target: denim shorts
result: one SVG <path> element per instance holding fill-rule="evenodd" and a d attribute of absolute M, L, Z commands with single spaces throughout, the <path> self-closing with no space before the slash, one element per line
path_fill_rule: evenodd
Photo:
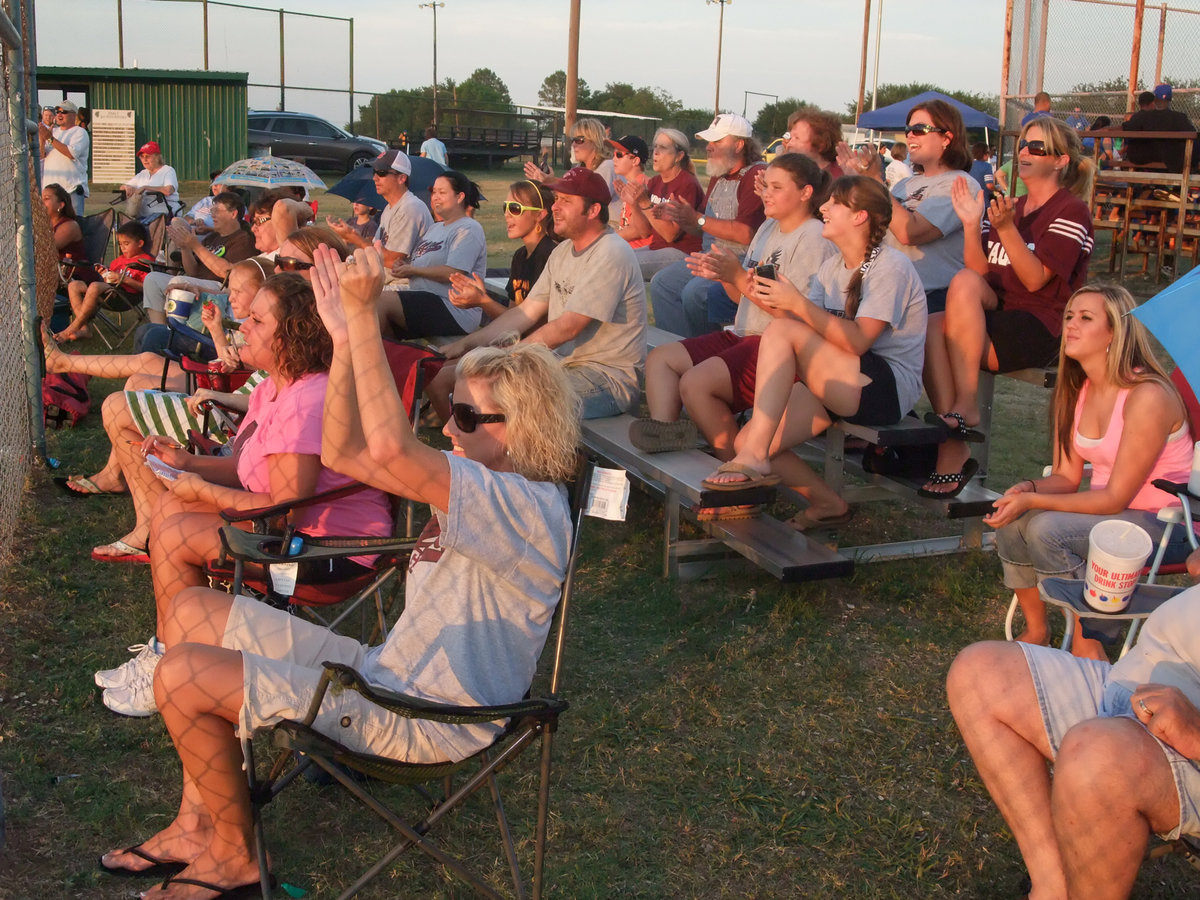
<path fill-rule="evenodd" d="M 236 597 L 230 612 L 221 646 L 241 651 L 244 671 L 244 691 L 238 731 L 240 737 L 283 720 L 302 720 L 306 715 L 320 681 L 323 661 L 339 662 L 361 670 L 367 648 L 359 642 L 248 597 Z M 423 729 L 421 723 L 385 711 L 352 691 L 327 692 L 312 728 L 355 751 L 424 763 L 446 761 L 447 755 Z"/>
<path fill-rule="evenodd" d="M 1071 727 L 1090 719 L 1124 717 L 1141 724 L 1132 711 L 1129 690 L 1122 685 L 1107 680 L 1113 665 L 1102 661 L 1078 658 L 1063 651 L 1043 646 L 1018 643 L 1024 653 L 1033 681 L 1045 730 L 1053 757 L 1057 757 L 1062 742 Z M 1158 835 L 1165 840 L 1174 840 L 1182 834 L 1200 835 L 1200 766 L 1161 741 L 1155 738 L 1170 765 L 1176 789 L 1180 813 L 1180 823 L 1170 833 Z"/>

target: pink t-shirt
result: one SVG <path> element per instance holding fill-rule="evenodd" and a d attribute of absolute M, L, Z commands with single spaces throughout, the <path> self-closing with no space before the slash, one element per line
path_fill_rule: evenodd
<path fill-rule="evenodd" d="M 1175 482 L 1186 482 L 1189 478 L 1193 448 L 1186 419 L 1180 428 L 1170 435 L 1145 481 L 1129 505 L 1129 509 L 1155 511 L 1168 506 L 1179 505 L 1179 499 L 1153 486 L 1154 479 L 1164 479 Z M 1118 393 L 1106 431 L 1101 438 L 1090 438 L 1079 434 L 1079 420 L 1090 382 L 1085 381 L 1080 390 L 1076 406 L 1073 430 L 1073 441 L 1076 450 L 1084 461 L 1092 464 L 1090 490 L 1103 490 L 1111 476 L 1124 428 L 1123 409 L 1131 389 L 1122 389 Z"/>
<path fill-rule="evenodd" d="M 244 488 L 250 492 L 270 493 L 268 457 L 275 454 L 290 453 L 321 456 L 322 419 L 328 378 L 327 373 L 314 373 L 302 377 L 279 390 L 269 377 L 251 392 L 247 415 L 239 430 L 237 474 Z M 351 536 L 387 536 L 391 534 L 393 518 L 387 496 L 377 489 L 369 488 L 330 503 L 317 505 L 298 511 L 294 520 L 297 529 L 315 537 L 330 535 Z M 321 492 L 351 484 L 354 480 L 321 465 L 315 491 Z"/>

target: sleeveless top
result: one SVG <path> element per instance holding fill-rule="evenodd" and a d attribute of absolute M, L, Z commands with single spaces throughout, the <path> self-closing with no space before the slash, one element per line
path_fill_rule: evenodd
<path fill-rule="evenodd" d="M 59 251 L 60 260 L 68 256 L 75 260 L 94 262 L 94 260 L 87 260 L 87 253 L 81 238 L 70 243 Z M 68 219 L 61 219 L 53 228 L 54 233 L 61 226 L 72 220 Z"/>
<path fill-rule="evenodd" d="M 1190 474 L 1193 449 L 1186 416 L 1183 424 L 1169 436 L 1145 481 L 1129 504 L 1129 509 L 1155 511 L 1167 506 L 1180 505 L 1177 497 L 1153 487 L 1152 482 L 1161 478 L 1176 482 L 1186 482 Z M 1090 383 L 1086 380 L 1080 390 L 1074 417 L 1073 442 L 1076 452 L 1093 467 L 1089 489 L 1098 490 L 1105 488 L 1111 476 L 1124 426 L 1123 410 L 1131 388 L 1121 389 L 1118 394 L 1104 435 L 1100 438 L 1085 437 L 1079 433 L 1079 421 Z"/>

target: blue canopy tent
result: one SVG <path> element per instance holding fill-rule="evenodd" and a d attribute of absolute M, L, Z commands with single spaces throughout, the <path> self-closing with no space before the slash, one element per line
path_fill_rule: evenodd
<path fill-rule="evenodd" d="M 982 128 L 986 130 L 999 130 L 999 120 L 937 91 L 928 91 L 902 101 L 862 114 L 857 121 L 858 127 L 879 131 L 902 130 L 906 125 L 909 112 L 916 104 L 931 100 L 943 100 L 958 109 L 967 128 Z"/>

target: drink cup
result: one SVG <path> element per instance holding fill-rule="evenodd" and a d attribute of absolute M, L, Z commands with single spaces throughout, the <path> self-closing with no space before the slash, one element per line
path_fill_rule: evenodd
<path fill-rule="evenodd" d="M 164 311 L 167 317 L 185 324 L 191 313 L 194 304 L 197 298 L 195 294 L 187 290 L 176 288 L 167 292 L 165 298 Z"/>
<path fill-rule="evenodd" d="M 1084 598 L 1088 605 L 1099 612 L 1114 613 L 1123 611 L 1128 605 L 1142 569 L 1153 548 L 1153 542 L 1148 533 L 1138 525 L 1121 520 L 1105 520 L 1095 525 L 1089 535 L 1089 549 L 1085 575 Z"/>

